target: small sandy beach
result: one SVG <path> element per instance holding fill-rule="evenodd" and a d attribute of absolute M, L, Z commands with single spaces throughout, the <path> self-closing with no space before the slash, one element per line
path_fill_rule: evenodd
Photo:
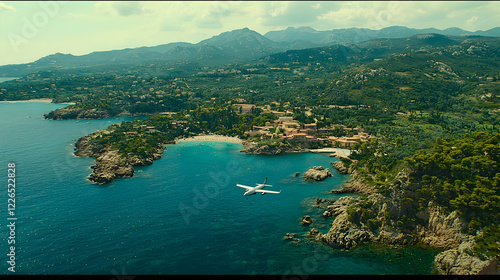
<path fill-rule="evenodd" d="M 331 156 L 342 157 L 347 157 L 350 155 L 351 151 L 347 149 L 335 148 L 325 148 L 321 149 L 316 149 L 310 150 L 310 152 L 317 153 L 331 153 L 330 157 Z"/>
<path fill-rule="evenodd" d="M 54 99 L 46 98 L 42 98 L 38 99 L 22 100 L 4 101 L 0 101 L 0 103 L 27 103 L 31 102 L 48 103 L 52 103 L 52 100 Z M 53 103 L 56 104 L 71 105 L 75 105 L 75 103 L 73 102 L 64 102 L 62 103 Z"/>
<path fill-rule="evenodd" d="M 197 135 L 199 136 L 195 136 L 187 138 L 178 139 L 177 138 L 176 143 L 186 142 L 201 141 L 211 141 L 228 142 L 232 143 L 243 144 L 243 140 L 238 138 L 239 137 L 234 137 L 218 135 Z"/>
<path fill-rule="evenodd" d="M 36 99 L 24 100 L 6 101 L 0 101 L 0 102 L 9 103 L 17 103 L 34 102 L 51 103 L 52 103 L 52 99 L 48 98 L 42 98 L 40 99 Z"/>

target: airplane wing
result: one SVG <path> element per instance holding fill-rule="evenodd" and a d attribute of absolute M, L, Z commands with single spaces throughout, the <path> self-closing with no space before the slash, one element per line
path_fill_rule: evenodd
<path fill-rule="evenodd" d="M 259 189 L 255 190 L 255 192 L 268 193 L 273 193 L 277 194 L 281 193 L 281 189 L 279 192 L 275 191 L 271 191 L 267 190 L 266 190 Z"/>
<path fill-rule="evenodd" d="M 268 184 L 264 185 L 266 184 L 260 184 L 256 183 L 257 188 L 258 187 L 261 186 L 268 187 L 272 187 L 272 185 L 266 185 Z"/>
<path fill-rule="evenodd" d="M 239 184 L 236 184 L 236 186 L 247 189 L 247 190 L 250 189 L 254 189 L 251 187 Z"/>

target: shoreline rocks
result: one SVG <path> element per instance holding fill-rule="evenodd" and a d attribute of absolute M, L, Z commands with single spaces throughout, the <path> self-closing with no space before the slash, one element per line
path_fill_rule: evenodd
<path fill-rule="evenodd" d="M 434 262 L 439 273 L 446 275 L 476 275 L 495 274 L 497 269 L 499 258 L 491 258 L 487 260 L 481 260 L 476 257 L 469 255 L 466 251 L 471 251 L 475 244 L 475 243 L 472 237 L 462 243 L 456 248 L 447 250 L 437 255 Z"/>
<path fill-rule="evenodd" d="M 112 181 L 117 178 L 126 177 L 132 177 L 134 174 L 134 170 L 132 166 L 128 160 L 124 158 L 120 157 L 117 151 L 107 151 L 97 158 L 96 159 L 96 165 L 91 167 L 93 169 L 92 173 L 88 176 L 88 180 L 93 183 L 99 184 L 103 184 L 108 183 Z"/>
<path fill-rule="evenodd" d="M 318 235 L 318 239 L 323 243 L 336 248 L 351 249 L 363 242 L 375 242 L 390 245 L 413 245 L 419 243 L 439 248 L 446 250 L 435 256 L 434 263 L 439 273 L 460 275 L 469 274 L 497 274 L 498 257 L 483 261 L 478 258 L 467 253 L 472 251 L 474 245 L 473 236 L 462 233 L 465 224 L 456 212 L 446 213 L 431 201 L 421 212 L 417 213 L 418 218 L 423 220 L 424 224 L 417 224 L 409 229 L 401 229 L 390 216 L 401 217 L 406 210 L 400 203 L 400 198 L 395 197 L 387 198 L 362 185 L 359 178 L 355 175 L 351 180 L 344 185 L 342 191 L 362 193 L 367 195 L 357 198 L 346 196 L 340 198 L 331 205 L 327 206 L 327 210 L 322 215 L 326 218 L 334 215 L 334 220 L 330 229 L 327 233 Z M 372 212 L 372 217 L 361 219 L 361 214 Z M 409 183 L 402 176 L 396 184 L 405 184 Z"/>
<path fill-rule="evenodd" d="M 92 172 L 87 178 L 91 183 L 99 184 L 99 185 L 108 183 L 118 178 L 127 177 L 133 177 L 135 171 L 134 170 L 133 166 L 140 166 L 151 165 L 154 160 L 161 158 L 165 148 L 161 142 L 148 158 L 140 158 L 136 156 L 132 156 L 124 157 L 119 154 L 117 150 L 111 150 L 110 147 L 105 147 L 99 150 L 95 150 L 90 144 L 91 139 L 100 135 L 103 131 L 98 131 L 81 138 L 75 143 L 75 149 L 74 154 L 79 157 L 94 157 L 96 161 L 95 165 L 91 166 Z"/>
<path fill-rule="evenodd" d="M 243 148 L 240 152 L 247 154 L 251 154 L 274 155 L 278 155 L 288 153 L 293 153 L 308 152 L 309 150 L 305 148 L 298 146 L 292 147 L 289 145 L 280 142 L 277 146 L 273 145 L 261 145 L 255 142 L 243 141 Z"/>
<path fill-rule="evenodd" d="M 372 186 L 364 182 L 363 178 L 361 178 L 355 174 L 350 180 L 346 182 L 341 185 L 341 189 L 337 190 L 332 190 L 331 193 L 335 194 L 339 194 L 350 193 L 365 195 L 363 194 L 371 194 L 375 192 L 375 188 Z"/>
<path fill-rule="evenodd" d="M 341 174 L 353 174 L 355 170 L 355 164 L 350 164 L 347 168 L 344 163 L 345 162 L 339 161 L 337 161 L 330 164 Z"/>

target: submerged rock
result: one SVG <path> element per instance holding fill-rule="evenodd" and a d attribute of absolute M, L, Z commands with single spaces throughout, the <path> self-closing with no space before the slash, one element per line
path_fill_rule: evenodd
<path fill-rule="evenodd" d="M 288 241 L 290 241 L 290 244 L 292 244 L 296 246 L 300 245 L 300 241 L 302 241 L 298 238 L 296 238 L 297 234 L 295 233 L 289 234 L 291 233 L 286 233 L 286 234 L 283 239 L 283 240 Z"/>
<path fill-rule="evenodd" d="M 311 237 L 317 239 L 315 240 L 319 240 L 321 238 L 321 234 L 318 229 L 314 228 L 313 228 L 306 234 L 304 235 L 307 237 Z"/>

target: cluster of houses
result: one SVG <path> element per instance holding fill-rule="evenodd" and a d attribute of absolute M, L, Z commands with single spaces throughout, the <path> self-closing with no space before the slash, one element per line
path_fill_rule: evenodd
<path fill-rule="evenodd" d="M 251 130 L 244 133 L 251 137 L 259 136 L 261 140 L 274 139 L 281 139 L 305 142 L 320 142 L 321 144 L 330 143 L 335 147 L 344 148 L 349 148 L 355 144 L 369 141 L 373 136 L 363 131 L 363 128 L 349 128 L 344 125 L 335 125 L 331 127 L 317 128 L 317 123 L 305 124 L 301 124 L 291 116 L 283 116 L 284 114 L 292 112 L 277 112 L 261 107 L 262 109 L 266 109 L 278 116 L 278 119 L 273 122 L 266 122 L 264 126 L 253 126 Z M 123 132 L 128 135 L 136 135 L 143 132 L 153 132 L 157 131 L 154 126 L 140 125 L 134 125 L 133 128 L 139 131 L 135 131 Z M 253 112 L 257 107 L 253 104 L 232 104 L 241 108 L 239 113 Z M 173 121 L 171 126 L 185 128 L 188 122 L 184 120 Z M 338 133 L 339 128 L 347 132 L 347 136 L 338 137 L 332 135 Z"/>
<path fill-rule="evenodd" d="M 260 136 L 261 140 L 272 139 L 280 139 L 293 140 L 305 142 L 319 142 L 323 144 L 329 142 L 336 147 L 344 148 L 348 148 L 357 143 L 361 143 L 369 140 L 372 136 L 365 132 L 360 128 L 347 128 L 346 126 L 340 125 L 345 131 L 351 131 L 352 136 L 348 137 L 344 137 L 328 136 L 328 134 L 332 134 L 336 131 L 335 127 L 317 129 L 316 123 L 306 124 L 301 125 L 300 123 L 289 116 L 283 116 L 272 122 L 266 122 L 265 126 L 253 126 L 252 130 L 245 132 L 250 136 Z"/>
<path fill-rule="evenodd" d="M 134 129 L 138 129 L 142 132 L 155 132 L 156 130 L 154 126 L 140 125 L 134 125 L 133 127 Z M 124 134 L 129 135 L 136 135 L 140 133 L 136 131 L 126 131 L 128 132 L 124 132 Z"/>

